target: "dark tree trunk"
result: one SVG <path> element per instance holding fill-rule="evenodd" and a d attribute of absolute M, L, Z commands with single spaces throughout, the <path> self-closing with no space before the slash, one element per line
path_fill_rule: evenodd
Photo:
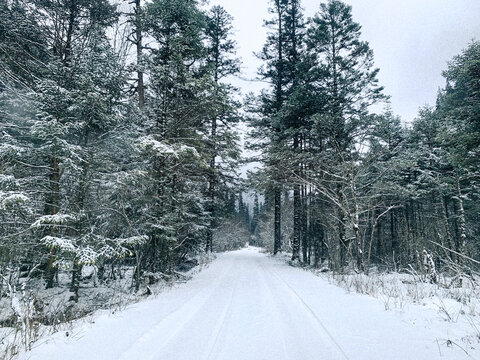
<path fill-rule="evenodd" d="M 78 302 L 79 296 L 79 290 L 81 277 L 82 269 L 82 265 L 80 265 L 76 263 L 74 263 L 72 272 L 72 276 L 70 290 L 73 294 L 71 298 L 74 302 Z"/>
<path fill-rule="evenodd" d="M 294 197 L 293 201 L 294 213 L 293 236 L 292 245 L 292 261 L 299 260 L 300 252 L 301 220 L 300 216 L 301 208 L 301 204 L 300 185 L 296 184 L 294 186 Z"/>
<path fill-rule="evenodd" d="M 293 213 L 294 218 L 293 225 L 292 253 L 292 261 L 299 260 L 300 256 L 301 225 L 301 189 L 298 183 L 298 164 L 295 164 L 295 169 L 294 171 L 295 179 L 293 199 Z M 293 149 L 294 156 L 296 156 L 298 152 L 299 148 L 299 142 L 298 135 L 295 134 L 294 138 Z"/>
<path fill-rule="evenodd" d="M 215 173 L 216 169 L 216 140 L 217 124 L 216 117 L 212 118 L 211 131 L 212 153 L 210 161 L 209 186 L 208 190 L 209 206 L 210 220 L 210 224 L 209 228 L 207 232 L 207 237 L 206 252 L 213 252 L 213 231 L 216 225 L 215 202 L 215 197 L 216 175 Z"/>
<path fill-rule="evenodd" d="M 395 213 L 393 209 L 390 214 L 390 229 L 392 244 L 392 252 L 396 253 L 397 255 L 399 252 L 399 245 L 396 226 Z"/>
<path fill-rule="evenodd" d="M 276 254 L 280 251 L 282 247 L 281 232 L 281 193 L 279 189 L 277 188 L 274 192 L 274 254 Z"/>
<path fill-rule="evenodd" d="M 340 249 L 339 250 L 339 265 L 341 270 L 343 270 L 347 262 L 348 243 L 347 243 L 345 231 L 345 217 L 342 211 L 340 210 L 338 211 L 337 232 L 338 230 L 339 245 Z"/>
<path fill-rule="evenodd" d="M 46 210 L 46 215 L 55 215 L 59 212 L 60 204 L 60 179 L 61 175 L 59 167 L 56 149 L 55 147 L 51 159 L 51 172 L 49 178 L 49 184 L 50 188 L 49 197 L 47 201 Z M 51 248 L 45 271 L 46 288 L 48 289 L 53 287 L 56 270 L 54 266 L 56 258 L 56 248 Z M 53 227 L 50 234 L 52 236 L 56 236 L 56 229 L 57 228 Z"/>
<path fill-rule="evenodd" d="M 138 104 L 140 109 L 143 109 L 145 104 L 145 91 L 144 80 L 143 63 L 142 59 L 143 55 L 143 39 L 141 17 L 141 0 L 135 0 L 135 30 L 136 40 L 135 44 L 136 46 L 137 68 L 137 82 Z"/>

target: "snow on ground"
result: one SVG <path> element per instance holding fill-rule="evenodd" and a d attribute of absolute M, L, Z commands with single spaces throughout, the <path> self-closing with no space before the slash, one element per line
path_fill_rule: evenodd
<path fill-rule="evenodd" d="M 472 334 L 472 325 L 465 321 L 449 322 L 444 320 L 435 309 L 418 305 L 411 305 L 402 310 L 386 311 L 384 301 L 365 295 L 349 293 L 308 271 L 288 266 L 283 261 L 260 253 L 257 249 L 249 248 L 223 254 L 190 281 L 149 300 L 131 306 L 125 310 L 112 315 L 101 311 L 89 322 L 79 322 L 72 332 L 62 331 L 35 345 L 33 351 L 22 355 L 22 359 L 126 359 L 226 359 L 230 360 L 267 359 L 356 359 L 361 360 L 390 359 L 463 359 L 480 358 L 480 352 L 461 340 Z"/>

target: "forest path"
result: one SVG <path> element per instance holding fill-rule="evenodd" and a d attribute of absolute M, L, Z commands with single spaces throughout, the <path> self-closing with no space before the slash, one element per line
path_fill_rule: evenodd
<path fill-rule="evenodd" d="M 103 314 L 97 317 L 94 324 L 84 324 L 67 338 L 60 332 L 25 356 L 29 359 L 124 359 L 160 360 L 207 359 L 243 360 L 318 359 L 334 360 L 339 359 L 438 359 L 440 355 L 434 334 L 429 333 L 424 326 L 410 323 L 393 311 L 385 311 L 382 301 L 365 296 L 350 294 L 307 271 L 286 265 L 283 260 L 262 254 L 257 249 L 249 248 L 219 255 L 217 259 L 187 283 L 161 294 L 156 298 L 133 305 L 113 316 Z M 455 352 L 455 359 L 464 359 L 460 352 Z"/>

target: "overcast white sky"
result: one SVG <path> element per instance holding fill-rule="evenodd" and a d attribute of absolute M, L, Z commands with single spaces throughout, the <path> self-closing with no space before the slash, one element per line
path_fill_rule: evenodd
<path fill-rule="evenodd" d="M 353 7 L 353 19 L 362 25 L 363 40 L 368 41 L 374 51 L 376 66 L 380 68 L 379 80 L 385 88 L 386 94 L 390 95 L 393 109 L 404 121 L 409 122 L 415 117 L 419 107 L 425 104 L 434 104 L 438 88 L 445 84 L 441 74 L 450 59 L 462 51 L 472 39 L 480 39 L 480 0 L 347 0 Z M 254 79 L 260 63 L 252 53 L 260 51 L 265 41 L 266 31 L 263 27 L 263 20 L 269 16 L 268 12 L 269 0 L 211 0 L 209 5 L 220 4 L 235 18 L 234 23 L 238 45 L 238 55 L 243 59 L 243 77 Z M 260 90 L 265 84 L 236 80 L 235 84 L 241 88 L 243 93 Z M 319 9 L 320 0 L 303 0 L 303 6 L 307 17 L 313 16 Z"/>

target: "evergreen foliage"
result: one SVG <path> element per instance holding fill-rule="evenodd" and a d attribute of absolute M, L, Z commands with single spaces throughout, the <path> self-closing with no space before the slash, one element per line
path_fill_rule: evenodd
<path fill-rule="evenodd" d="M 261 58 L 265 62 L 259 74 L 270 83 L 270 88 L 261 95 L 251 111 L 252 138 L 270 140 L 261 142 L 263 170 L 252 177 L 253 184 L 265 194 L 267 206 L 259 225 L 261 241 L 277 253 L 277 231 L 289 235 L 283 237 L 283 249 L 292 251 L 292 262 L 318 266 L 327 260 L 330 269 L 342 271 L 351 266 L 358 271 L 366 271 L 373 264 L 391 269 L 412 266 L 423 272 L 422 254 L 436 254 L 435 263 L 450 271 L 463 272 L 473 265 L 469 258 L 478 256 L 478 228 L 473 221 L 478 193 L 478 60 L 478 43 L 474 42 L 450 63 L 444 74 L 448 84 L 439 93 L 436 108 L 422 107 L 412 126 L 404 126 L 388 105 L 388 100 L 377 80 L 378 69 L 374 68 L 373 53 L 368 43 L 361 38 L 361 26 L 353 20 L 350 6 L 337 0 L 321 3 L 319 12 L 304 25 L 297 0 L 272 1 L 273 20 L 267 22 L 270 30 Z M 271 205 L 272 184 L 278 184 L 284 193 L 283 201 L 288 209 L 280 212 L 292 227 L 276 220 Z M 372 104 L 387 104 L 384 114 L 374 114 Z"/>
<path fill-rule="evenodd" d="M 85 268 L 94 268 L 91 284 L 108 283 L 115 267 L 128 265 L 133 273 L 132 286 L 136 291 L 159 275 L 170 276 L 197 256 L 250 244 L 291 253 L 292 264 L 324 266 L 336 271 L 351 269 L 368 272 L 373 265 L 387 269 L 411 268 L 422 272 L 437 267 L 459 274 L 469 273 L 480 254 L 478 221 L 480 177 L 480 43 L 474 41 L 449 63 L 444 73 L 447 85 L 439 91 L 435 107 L 423 106 L 412 124 L 406 125 L 392 111 L 377 78 L 372 49 L 362 37 L 360 24 L 354 21 L 351 7 L 339 0 L 324 1 L 313 19 L 304 19 L 300 0 L 271 0 L 266 43 L 257 56 L 264 62 L 258 74 L 269 86 L 258 96 L 250 95 L 243 107 L 237 99 L 238 90 L 228 82 L 241 71 L 233 34 L 233 18 L 219 5 L 206 11 L 204 2 L 189 0 L 132 1 L 125 12 L 106 0 L 0 0 L 0 275 L 16 273 L 31 276 L 48 288 L 58 288 L 59 274 L 68 275 L 72 302 L 78 302 Z M 242 185 L 237 172 L 241 154 L 236 126 L 243 118 L 247 114 L 252 148 L 263 166 Z M 386 105 L 383 114 L 374 111 L 379 105 Z"/>
<path fill-rule="evenodd" d="M 157 0 L 147 4 L 133 3 L 127 17 L 124 45 L 117 46 L 111 34 L 123 24 L 116 7 L 107 1 L 96 0 L 51 2 L 31 0 L 24 2 L 2 2 L 0 34 L 0 129 L 2 136 L 0 147 L 0 270 L 11 272 L 21 268 L 25 271 L 35 269 L 35 276 L 44 280 L 47 288 L 56 287 L 59 272 L 70 272 L 72 301 L 78 301 L 83 266 L 95 267 L 95 283 L 109 281 L 105 268 L 122 264 L 135 266 L 133 285 L 136 290 L 151 279 L 145 275 L 154 272 L 171 273 L 190 258 L 214 249 L 213 234 L 221 219 L 232 221 L 237 216 L 235 171 L 239 153 L 234 125 L 240 117 L 237 103 L 232 99 L 236 90 L 229 85 L 226 78 L 238 72 L 239 60 L 235 58 L 235 42 L 231 39 L 232 17 L 220 6 L 206 12 L 196 1 L 184 0 L 167 1 Z M 129 47 L 133 43 L 137 51 L 137 64 L 132 65 Z M 131 80 L 137 78 L 133 93 Z M 219 250 L 226 247 L 219 242 Z"/>

